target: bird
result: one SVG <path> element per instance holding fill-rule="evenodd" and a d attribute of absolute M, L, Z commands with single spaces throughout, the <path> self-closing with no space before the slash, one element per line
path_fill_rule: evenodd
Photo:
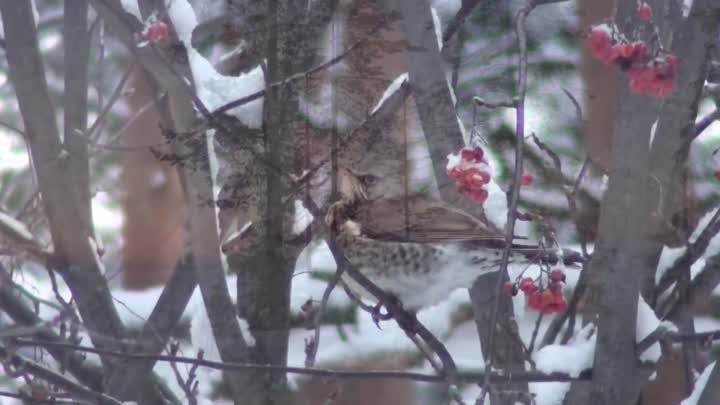
<path fill-rule="evenodd" d="M 373 175 L 357 174 L 346 168 L 339 168 L 337 185 L 340 198 L 326 211 L 325 222 L 334 233 L 336 243 L 352 266 L 377 286 L 398 300 L 406 310 L 415 311 L 441 302 L 454 290 L 462 287 L 469 288 L 478 276 L 499 270 L 504 250 L 507 245 L 504 234 L 491 225 L 422 192 L 386 197 L 373 192 L 380 179 Z M 555 250 L 547 250 L 539 246 L 512 244 L 510 262 L 546 262 L 555 263 L 562 259 L 566 265 L 584 261 L 580 253 L 564 250 L 560 256 Z M 345 272 L 342 277 L 344 283 L 355 293 L 364 298 L 376 298 Z"/>

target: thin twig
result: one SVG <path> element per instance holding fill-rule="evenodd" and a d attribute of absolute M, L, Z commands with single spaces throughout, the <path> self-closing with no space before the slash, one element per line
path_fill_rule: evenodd
<path fill-rule="evenodd" d="M 83 352 L 99 354 L 110 357 L 138 360 L 146 360 L 150 359 L 162 362 L 174 362 L 221 370 L 248 370 L 266 372 L 278 372 L 325 377 L 353 379 L 396 379 L 445 384 L 448 379 L 443 375 L 398 371 L 345 371 L 315 368 L 298 367 L 248 363 L 221 362 L 189 357 L 153 354 L 129 353 L 85 346 L 67 344 L 26 339 L 17 339 L 15 345 L 29 347 L 38 346 L 45 346 L 58 347 Z M 457 373 L 456 376 L 460 382 L 477 383 L 487 377 L 494 382 L 519 381 L 546 382 L 556 382 L 584 380 L 589 380 L 591 376 L 590 370 L 583 372 L 576 378 L 563 373 L 555 373 L 547 374 L 535 371 L 517 370 L 519 371 L 491 373 L 466 371 Z"/>
<path fill-rule="evenodd" d="M 513 177 L 508 194 L 508 213 L 504 231 L 506 247 L 503 251 L 500 267 L 500 274 L 506 274 L 508 266 L 514 234 L 516 215 L 519 199 L 519 187 L 523 170 L 523 160 L 525 129 L 525 98 L 527 87 L 527 35 L 525 27 L 525 22 L 528 16 L 535 6 L 535 2 L 530 2 L 519 10 L 516 16 L 516 31 L 519 49 L 518 64 L 517 94 L 515 103 L 516 113 L 516 125 L 515 164 Z M 486 369 L 491 370 L 495 360 L 493 355 L 494 351 L 496 328 L 500 306 L 500 294 L 496 294 L 491 315 L 488 354 L 486 361 Z M 489 390 L 491 381 L 487 374 L 483 383 L 481 392 L 476 403 L 482 404 Z M 500 291 L 504 278 L 498 277 L 494 291 Z"/>
<path fill-rule="evenodd" d="M 25 357 L 10 351 L 4 346 L 0 346 L 0 358 L 4 358 L 12 364 L 15 369 L 23 369 L 34 376 L 74 394 L 75 396 L 97 400 L 99 403 L 109 405 L 121 405 L 121 402 L 116 399 L 78 383 L 63 375 L 49 369 Z"/>
<path fill-rule="evenodd" d="M 105 104 L 90 128 L 85 131 L 84 134 L 87 138 L 91 139 L 95 138 L 96 133 L 109 114 L 112 108 L 120 98 L 123 93 L 123 90 L 131 74 L 134 69 L 134 65 L 131 65 L 124 73 L 120 80 L 111 94 L 106 104 Z"/>
<path fill-rule="evenodd" d="M 261 90 L 249 95 L 225 104 L 212 111 L 212 116 L 218 116 L 233 109 L 263 97 L 270 89 L 284 86 L 288 84 L 305 78 L 313 74 L 331 67 L 345 59 L 351 53 L 358 48 L 378 31 L 386 22 L 381 22 L 371 29 L 368 33 L 358 40 L 337 56 L 306 71 L 294 74 L 281 81 L 267 84 L 265 89 Z"/>
<path fill-rule="evenodd" d="M 706 116 L 701 119 L 695 126 L 695 130 L 694 134 L 693 139 L 699 136 L 711 125 L 720 118 L 720 109 L 716 109 Z"/>
<path fill-rule="evenodd" d="M 657 287 L 657 292 L 662 292 L 671 286 L 680 276 L 685 268 L 689 268 L 693 264 L 704 254 L 710 242 L 720 231 L 720 208 L 717 208 L 715 212 L 705 228 L 701 232 L 695 242 L 688 244 L 685 251 L 661 277 Z"/>
<path fill-rule="evenodd" d="M 451 39 L 456 32 L 458 32 L 467 17 L 471 14 L 474 9 L 482 0 L 463 0 L 460 7 L 458 11 L 451 21 L 448 23 L 447 27 L 443 33 L 442 38 L 443 42 L 446 43 Z"/>
<path fill-rule="evenodd" d="M 528 349 L 527 348 L 528 353 L 532 353 L 535 345 L 536 339 L 538 335 L 541 323 L 544 317 L 544 313 L 540 311 L 536 320 L 531 339 Z"/>
<path fill-rule="evenodd" d="M 320 338 L 320 332 L 321 320 L 325 313 L 330 295 L 340 280 L 345 270 L 343 266 L 338 266 L 336 271 L 332 278 L 328 283 L 323 294 L 319 309 L 315 315 L 313 322 L 314 326 L 314 334 L 310 341 L 307 345 L 306 352 L 305 367 L 312 367 L 315 365 L 317 352 L 319 348 Z"/>

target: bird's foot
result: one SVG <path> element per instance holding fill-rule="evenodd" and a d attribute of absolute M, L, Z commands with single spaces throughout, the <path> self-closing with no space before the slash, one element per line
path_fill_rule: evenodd
<path fill-rule="evenodd" d="M 387 320 L 392 319 L 392 314 L 388 312 L 383 313 L 381 310 L 383 306 L 383 304 L 379 302 L 372 308 L 371 312 L 371 316 L 373 321 L 378 328 L 381 329 L 379 322 L 382 320 Z"/>

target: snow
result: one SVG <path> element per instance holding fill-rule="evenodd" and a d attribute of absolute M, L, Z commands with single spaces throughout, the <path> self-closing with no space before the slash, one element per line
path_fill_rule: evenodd
<path fill-rule="evenodd" d="M 538 370 L 547 373 L 559 372 L 568 374 L 573 377 L 578 377 L 582 371 L 592 368 L 596 341 L 595 328 L 593 324 L 588 324 L 580 330 L 572 340 L 566 345 L 555 344 L 545 346 L 532 355 Z M 560 405 L 570 387 L 570 382 L 552 382 L 548 383 L 529 383 L 529 390 L 535 394 L 536 405 Z"/>
<path fill-rule="evenodd" d="M 408 73 L 403 73 L 394 80 L 386 89 L 380 99 L 372 110 L 371 115 L 375 114 L 389 97 L 393 95 L 408 79 Z"/>
<path fill-rule="evenodd" d="M 447 21 L 451 19 L 457 13 L 461 6 L 461 0 L 434 0 L 430 3 L 434 11 L 435 11 L 442 21 Z"/>
<path fill-rule="evenodd" d="M 25 225 L 25 224 L 6 214 L 0 211 L 0 228 L 4 229 L 4 233 L 7 237 L 9 233 L 13 238 L 17 238 L 23 241 L 33 241 L 33 235 Z"/>
<path fill-rule="evenodd" d="M 198 24 L 196 15 L 192 7 L 187 0 L 174 0 L 168 7 L 168 14 L 180 40 L 185 44 L 197 94 L 207 109 L 212 111 L 232 101 L 245 97 L 263 90 L 265 86 L 264 75 L 260 66 L 247 73 L 236 76 L 226 76 L 219 73 L 205 57 L 192 47 L 191 40 L 193 31 Z M 236 117 L 245 125 L 251 128 L 260 128 L 262 121 L 262 117 L 263 97 L 233 109 L 227 112 Z"/>
<path fill-rule="evenodd" d="M 693 233 L 689 239 L 689 243 L 695 243 L 704 229 L 705 229 L 710 222 L 712 218 L 717 212 L 719 208 L 705 214 L 699 222 Z M 706 250 L 703 256 L 708 257 L 720 253 L 720 235 L 716 234 L 710 241 Z"/>
<path fill-rule="evenodd" d="M 636 329 L 636 342 L 639 342 L 659 328 L 661 327 L 661 323 L 652 309 L 639 294 L 638 303 Z M 660 344 L 657 342 L 640 354 L 640 360 L 644 362 L 657 362 L 660 358 L 662 354 Z"/>
<path fill-rule="evenodd" d="M 240 99 L 263 90 L 265 86 L 264 75 L 260 65 L 249 72 L 236 77 L 221 75 L 206 58 L 193 48 L 189 48 L 188 53 L 194 80 L 198 95 L 207 109 L 212 111 L 232 101 Z M 245 125 L 251 128 L 260 128 L 262 123 L 263 97 L 253 100 L 227 112 L 236 117 Z"/>
<path fill-rule="evenodd" d="M 136 17 L 139 21 L 143 22 L 143 18 L 137 0 L 121 0 L 121 5 L 124 10 L 130 14 Z"/>
<path fill-rule="evenodd" d="M 438 13 L 434 7 L 431 7 L 431 12 L 433 20 L 433 23 L 439 50 L 442 51 L 443 47 L 442 30 L 442 25 Z"/>
<path fill-rule="evenodd" d="M 298 200 L 294 200 L 294 220 L 292 230 L 293 235 L 298 235 L 306 230 L 308 226 L 310 226 L 314 218 L 310 211 L 304 206 L 302 201 Z"/>
<path fill-rule="evenodd" d="M 532 356 L 538 370 L 548 374 L 556 372 L 565 373 L 572 377 L 578 377 L 582 371 L 592 368 L 596 341 L 595 328 L 593 324 L 589 323 L 566 345 L 554 344 L 545 346 L 536 352 Z"/>
<path fill-rule="evenodd" d="M 665 247 L 662 251 L 656 274 L 656 283 L 662 276 L 686 251 L 686 247 L 670 248 Z M 694 278 L 706 266 L 706 258 L 720 253 L 720 232 L 710 239 L 706 250 L 701 257 L 694 262 L 691 267 L 691 277 Z M 689 243 L 695 243 L 700 235 L 710 222 L 717 211 L 716 209 L 705 214 L 698 223 L 689 239 Z"/>
<path fill-rule="evenodd" d="M 713 370 L 717 362 L 712 362 L 705 368 L 696 381 L 691 395 L 682 401 L 681 405 L 697 405 L 700 398 L 703 392 Z"/>

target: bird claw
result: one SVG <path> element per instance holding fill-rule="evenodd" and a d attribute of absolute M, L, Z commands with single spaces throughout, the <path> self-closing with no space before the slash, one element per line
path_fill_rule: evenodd
<path fill-rule="evenodd" d="M 387 320 L 392 319 L 392 315 L 389 313 L 382 313 L 381 310 L 383 306 L 382 303 L 378 303 L 372 308 L 371 315 L 372 319 L 375 324 L 378 328 L 378 329 L 382 330 L 382 329 L 378 323 L 382 320 Z"/>

